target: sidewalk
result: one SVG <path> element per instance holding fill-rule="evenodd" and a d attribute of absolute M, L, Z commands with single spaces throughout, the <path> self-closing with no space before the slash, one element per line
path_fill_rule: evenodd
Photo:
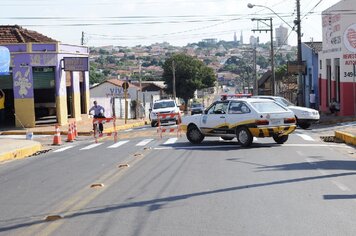
<path fill-rule="evenodd" d="M 10 128 L 3 131 L 0 131 L 0 135 L 23 135 L 23 139 L 8 138 L 4 138 L 0 139 L 0 163 L 4 161 L 24 158 L 32 155 L 37 152 L 41 151 L 42 147 L 42 139 L 41 142 L 30 140 L 26 140 L 26 134 L 31 132 L 35 138 L 37 134 L 38 135 L 50 135 L 50 136 L 42 138 L 45 143 L 52 143 L 54 132 L 55 134 L 55 124 L 48 124 L 44 125 L 39 125 L 33 128 L 24 129 L 22 128 Z M 77 127 L 78 136 L 89 136 L 93 135 L 93 126 L 91 118 L 87 118 L 75 123 Z M 127 124 L 123 119 L 116 119 L 116 130 L 118 131 L 141 126 L 145 125 L 147 122 L 143 120 L 127 120 Z M 104 124 L 104 133 L 113 132 L 114 130 L 112 122 Z M 58 127 L 61 135 L 68 135 L 68 125 Z M 72 123 L 75 119 L 69 119 L 69 122 Z"/>

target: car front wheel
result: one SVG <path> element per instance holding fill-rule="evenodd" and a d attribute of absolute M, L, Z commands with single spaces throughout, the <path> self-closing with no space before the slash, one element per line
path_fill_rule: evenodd
<path fill-rule="evenodd" d="M 227 141 L 232 140 L 235 138 L 233 137 L 221 137 L 222 139 Z"/>
<path fill-rule="evenodd" d="M 196 126 L 189 126 L 186 135 L 188 140 L 193 144 L 199 144 L 203 141 L 204 137 L 204 136 Z"/>
<path fill-rule="evenodd" d="M 278 136 L 279 135 L 274 135 L 273 137 L 274 141 L 278 144 L 282 144 L 286 142 L 288 139 L 288 135 Z"/>
<path fill-rule="evenodd" d="M 311 123 L 306 123 L 308 122 L 304 123 L 300 123 L 298 124 L 300 128 L 304 129 L 308 129 L 311 125 Z"/>
<path fill-rule="evenodd" d="M 253 140 L 253 137 L 250 131 L 245 127 L 241 127 L 237 129 L 236 132 L 237 139 L 240 145 L 244 147 L 247 147 L 251 145 Z"/>

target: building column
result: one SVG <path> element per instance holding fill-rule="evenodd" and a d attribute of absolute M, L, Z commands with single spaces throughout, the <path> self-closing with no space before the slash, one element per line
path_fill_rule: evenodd
<path fill-rule="evenodd" d="M 88 114 L 88 112 L 90 108 L 90 94 L 89 83 L 90 85 L 89 76 L 89 71 L 85 71 L 84 74 L 84 96 L 83 96 L 85 99 L 84 103 L 85 105 L 85 112 L 86 110 L 85 114 Z"/>
<path fill-rule="evenodd" d="M 81 97 L 80 91 L 79 76 L 80 76 L 79 73 L 80 72 L 75 71 L 71 72 L 72 82 L 73 101 L 73 115 L 76 121 L 81 120 L 81 105 L 80 101 Z"/>
<path fill-rule="evenodd" d="M 66 82 L 66 75 L 65 71 L 60 68 L 60 66 L 59 66 L 56 71 L 56 109 L 57 121 L 59 125 L 66 125 L 68 122 L 68 114 L 67 103 Z"/>
<path fill-rule="evenodd" d="M 33 82 L 32 71 L 32 67 L 27 65 L 21 65 L 17 64 L 13 69 L 13 85 L 14 97 L 15 119 L 15 123 L 16 127 L 21 127 L 30 128 L 35 127 L 35 116 L 34 97 Z"/>

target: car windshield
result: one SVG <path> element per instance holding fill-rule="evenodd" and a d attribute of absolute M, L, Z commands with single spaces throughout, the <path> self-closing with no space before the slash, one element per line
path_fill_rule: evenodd
<path fill-rule="evenodd" d="M 284 106 L 289 106 L 294 105 L 294 104 L 290 102 L 286 99 L 281 97 L 277 97 L 275 100 L 275 101 Z"/>
<path fill-rule="evenodd" d="M 202 104 L 192 104 L 192 106 L 193 108 L 202 107 Z"/>
<path fill-rule="evenodd" d="M 286 109 L 280 105 L 276 103 L 271 101 L 272 102 L 253 102 L 251 103 L 254 108 L 259 112 L 263 113 L 272 112 L 284 112 L 288 109 Z"/>
<path fill-rule="evenodd" d="M 156 109 L 164 108 L 175 107 L 175 105 L 174 101 L 165 101 L 163 102 L 159 102 L 155 103 L 153 108 Z"/>

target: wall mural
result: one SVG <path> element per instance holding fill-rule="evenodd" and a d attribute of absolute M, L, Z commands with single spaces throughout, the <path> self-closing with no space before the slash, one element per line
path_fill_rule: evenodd
<path fill-rule="evenodd" d="M 32 86 L 32 84 L 30 80 L 30 67 L 26 67 L 25 69 L 19 70 L 15 73 L 14 80 L 14 82 L 15 90 L 18 91 L 18 95 L 22 98 L 31 96 L 32 92 L 32 90 L 29 91 L 29 90 Z"/>

